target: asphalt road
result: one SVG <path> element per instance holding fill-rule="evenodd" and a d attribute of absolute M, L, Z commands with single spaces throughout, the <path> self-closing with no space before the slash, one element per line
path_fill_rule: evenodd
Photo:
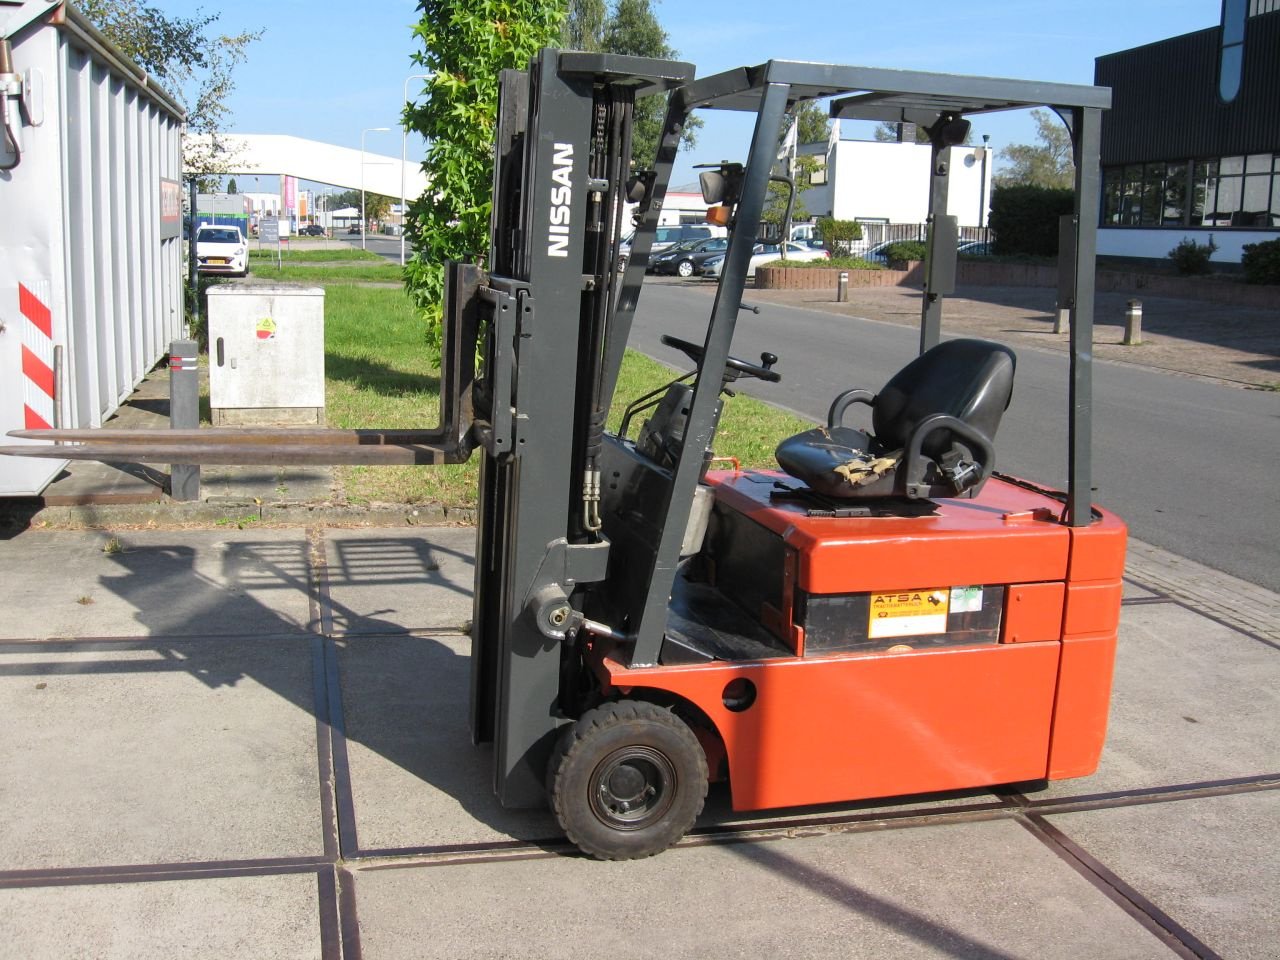
<path fill-rule="evenodd" d="M 1280 589 L 1280 508 L 1275 490 L 1280 459 L 1280 393 L 1239 389 L 1212 381 L 1100 361 L 1094 365 L 1093 468 L 1095 501 L 1122 515 L 1137 538 L 1275 591 Z M 848 321 L 826 312 L 764 304 L 757 315 L 742 311 L 735 334 L 734 355 L 756 362 L 762 350 L 778 354 L 779 385 L 740 380 L 743 391 L 816 420 L 823 419 L 833 396 L 855 385 L 875 390 L 916 354 L 917 333 L 911 328 L 872 321 Z M 998 469 L 1064 489 L 1067 466 L 1067 357 L 1059 353 L 1020 348 L 1013 400 L 996 439 Z M 704 292 L 687 286 L 648 283 L 641 297 L 631 345 L 678 367 L 684 356 L 658 342 L 662 332 L 701 341 L 713 299 Z"/>
<path fill-rule="evenodd" d="M 365 248 L 370 252 L 375 253 L 395 263 L 399 263 L 400 251 L 400 238 L 371 234 L 367 234 L 365 240 Z M 350 235 L 343 233 L 334 238 L 357 248 L 361 247 L 361 239 L 359 235 Z M 406 246 L 406 256 L 411 255 L 412 247 Z"/>

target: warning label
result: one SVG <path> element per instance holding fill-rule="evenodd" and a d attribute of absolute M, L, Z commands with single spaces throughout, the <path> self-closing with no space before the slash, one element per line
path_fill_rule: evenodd
<path fill-rule="evenodd" d="M 259 340 L 267 340 L 272 339 L 275 335 L 277 327 L 275 322 L 271 317 L 266 317 L 259 320 L 256 326 L 256 335 Z"/>
<path fill-rule="evenodd" d="M 950 591 L 946 589 L 909 591 L 871 595 L 868 631 L 868 637 L 874 639 L 946 633 Z"/>

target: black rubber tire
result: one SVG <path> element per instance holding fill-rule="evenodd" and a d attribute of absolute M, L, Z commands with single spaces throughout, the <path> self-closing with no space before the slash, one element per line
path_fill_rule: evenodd
<path fill-rule="evenodd" d="M 709 784 L 705 754 L 692 730 L 670 711 L 643 701 L 616 701 L 589 710 L 563 732 L 548 764 L 548 795 L 553 812 L 568 838 L 583 852 L 600 860 L 625 860 L 653 856 L 675 843 L 692 827 L 703 806 Z"/>

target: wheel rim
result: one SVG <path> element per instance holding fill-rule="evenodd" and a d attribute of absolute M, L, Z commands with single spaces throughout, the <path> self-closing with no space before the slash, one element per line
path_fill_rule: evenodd
<path fill-rule="evenodd" d="M 681 277 L 687 277 L 693 274 L 693 268 L 691 263 L 687 261 L 682 261 L 678 266 L 677 271 Z"/>
<path fill-rule="evenodd" d="M 613 752 L 597 766 L 591 778 L 590 803 L 592 812 L 599 821 L 610 828 L 627 831 L 640 830 L 662 819 L 672 807 L 676 796 L 677 776 L 674 766 L 664 754 L 648 746 L 628 746 Z"/>

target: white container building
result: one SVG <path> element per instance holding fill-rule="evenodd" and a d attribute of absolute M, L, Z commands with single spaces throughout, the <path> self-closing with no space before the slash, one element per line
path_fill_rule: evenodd
<path fill-rule="evenodd" d="M 0 432 L 49 426 L 98 427 L 116 410 L 183 331 L 181 137 L 184 114 L 178 103 L 113 46 L 67 2 L 0 0 Z M 37 496 L 64 466 L 66 461 L 0 457 L 0 496 Z"/>

